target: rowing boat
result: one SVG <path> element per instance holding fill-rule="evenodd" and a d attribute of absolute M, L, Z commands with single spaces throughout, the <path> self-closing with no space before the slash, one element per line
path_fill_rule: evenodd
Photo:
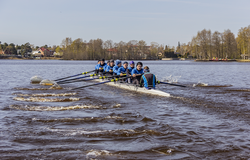
<path fill-rule="evenodd" d="M 119 82 L 112 82 L 104 83 L 111 86 L 113 86 L 124 89 L 137 92 L 142 93 L 154 95 L 168 97 L 170 97 L 170 94 L 166 92 L 155 89 L 149 89 L 149 90 L 144 87 L 139 87 L 132 84 L 127 83 L 123 83 L 118 81 Z M 103 82 L 103 80 L 101 79 L 96 79 L 93 81 L 99 82 Z"/>

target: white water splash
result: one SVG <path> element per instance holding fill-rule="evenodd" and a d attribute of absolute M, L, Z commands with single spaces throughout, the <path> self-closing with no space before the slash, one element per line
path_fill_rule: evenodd
<path fill-rule="evenodd" d="M 208 84 L 204 83 L 203 83 L 199 81 L 197 84 L 193 84 L 193 87 L 197 87 L 208 86 Z"/>
<path fill-rule="evenodd" d="M 179 81 L 177 80 L 181 78 L 181 76 L 175 76 L 169 75 L 171 76 L 164 77 L 163 80 L 165 82 L 172 83 L 176 83 Z"/>
<path fill-rule="evenodd" d="M 13 98 L 14 100 L 21 101 L 36 102 L 65 102 L 74 101 L 78 101 L 81 99 L 79 98 L 72 98 L 74 97 L 60 99 L 58 98 L 51 99 L 49 98 L 45 98 L 35 97 L 37 98 L 33 97 L 26 98 L 20 97 L 17 97 Z"/>
<path fill-rule="evenodd" d="M 26 106 L 18 105 L 11 105 L 10 108 L 21 110 L 32 111 L 61 111 L 68 110 L 85 109 L 98 109 L 102 107 L 97 106 L 87 105 L 83 105 L 69 106 L 65 107 L 61 106 L 56 107 L 48 106 L 32 106 L 24 105 Z"/>
<path fill-rule="evenodd" d="M 105 156 L 112 155 L 109 151 L 105 150 L 96 150 L 92 149 L 88 151 L 87 152 L 86 157 L 87 159 L 91 158 L 89 159 L 96 158 L 98 156 Z"/>
<path fill-rule="evenodd" d="M 16 94 L 14 93 L 13 95 L 21 96 L 25 97 L 29 97 L 27 96 L 32 97 L 53 97 L 68 96 L 72 96 L 78 94 L 76 93 L 49 93 L 35 94 Z"/>
<path fill-rule="evenodd" d="M 36 121 L 51 122 L 58 122 L 56 121 L 61 122 L 76 121 L 85 121 L 94 120 L 98 120 L 113 119 L 123 119 L 122 117 L 116 116 L 108 116 L 103 118 L 99 117 L 94 117 L 78 118 L 69 118 L 53 119 L 44 119 L 32 118 L 32 121 Z"/>

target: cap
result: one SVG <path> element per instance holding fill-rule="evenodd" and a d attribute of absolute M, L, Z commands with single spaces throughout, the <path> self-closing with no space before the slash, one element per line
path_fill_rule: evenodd
<path fill-rule="evenodd" d="M 129 63 L 130 65 L 135 63 L 133 62 L 135 61 L 130 61 Z"/>
<path fill-rule="evenodd" d="M 110 62 L 114 62 L 113 58 L 112 60 L 111 58 Z"/>
<path fill-rule="evenodd" d="M 124 64 L 128 64 L 128 62 L 126 61 L 124 62 L 122 63 Z"/>

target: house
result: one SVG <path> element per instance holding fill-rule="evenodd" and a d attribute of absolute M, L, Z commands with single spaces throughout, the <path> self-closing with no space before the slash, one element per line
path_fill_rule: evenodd
<path fill-rule="evenodd" d="M 118 51 L 118 50 L 114 48 L 111 48 L 106 50 L 109 56 L 110 55 L 114 55 L 112 56 L 117 55 Z"/>
<path fill-rule="evenodd" d="M 41 55 L 45 57 L 52 57 L 54 52 L 54 51 L 46 49 L 47 48 L 42 47 L 37 50 L 40 51 Z"/>
<path fill-rule="evenodd" d="M 41 57 L 42 55 L 43 54 L 39 51 L 33 51 L 32 54 L 34 57 Z"/>
<path fill-rule="evenodd" d="M 243 54 L 241 55 L 242 59 L 250 59 L 250 54 Z"/>

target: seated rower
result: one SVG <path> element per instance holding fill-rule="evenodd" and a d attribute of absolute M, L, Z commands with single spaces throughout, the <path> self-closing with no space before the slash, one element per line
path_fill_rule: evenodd
<path fill-rule="evenodd" d="M 134 84 L 139 85 L 141 77 L 144 72 L 142 68 L 143 65 L 142 62 L 139 62 L 136 64 L 136 68 L 133 69 L 131 73 L 132 77 L 133 75 L 132 80 L 132 84 Z"/>
<path fill-rule="evenodd" d="M 114 66 L 114 61 L 112 58 L 110 61 L 110 65 L 106 67 L 106 70 L 105 71 L 107 76 L 112 76 L 113 74 L 113 68 L 115 65 Z M 107 72 L 108 72 L 108 73 L 107 74 Z"/>
<path fill-rule="evenodd" d="M 155 89 L 156 82 L 157 82 L 156 80 L 156 76 L 154 74 L 150 73 L 149 67 L 147 66 L 145 66 L 144 69 L 144 73 L 141 77 L 140 83 L 140 87 L 144 87 L 143 86 L 147 89 Z"/>
<path fill-rule="evenodd" d="M 104 66 L 105 68 L 107 64 L 105 63 L 105 59 L 101 59 L 100 64 L 97 65 L 99 66 L 97 66 L 99 74 L 102 75 L 104 70 Z"/>
<path fill-rule="evenodd" d="M 116 62 L 116 66 L 113 67 L 113 69 L 114 75 L 118 75 L 118 70 L 121 66 L 121 61 L 117 59 Z"/>
<path fill-rule="evenodd" d="M 98 67 L 100 63 L 100 60 L 98 60 L 98 63 L 95 67 L 95 74 L 98 74 L 99 68 Z"/>
<path fill-rule="evenodd" d="M 126 72 L 127 76 L 131 76 L 131 73 L 134 68 L 134 61 L 130 61 L 129 64 L 129 66 Z M 131 83 L 131 78 L 128 78 L 128 83 Z"/>
<path fill-rule="evenodd" d="M 107 65 L 103 68 L 104 72 L 106 72 L 107 67 L 110 66 L 110 61 L 107 61 Z"/>
<path fill-rule="evenodd" d="M 122 76 L 126 76 L 126 74 L 128 67 L 128 62 L 125 61 L 123 64 L 123 66 L 118 69 L 118 75 Z M 126 79 L 123 79 L 123 81 L 126 81 Z"/>

